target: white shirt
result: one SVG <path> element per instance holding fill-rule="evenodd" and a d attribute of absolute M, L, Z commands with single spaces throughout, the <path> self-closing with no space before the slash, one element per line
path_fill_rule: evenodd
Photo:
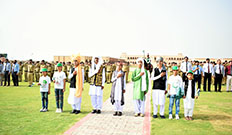
<path fill-rule="evenodd" d="M 52 80 L 54 81 L 55 79 L 55 83 L 54 88 L 57 89 L 64 89 L 64 81 L 66 78 L 66 76 L 64 72 L 62 71 L 60 72 L 58 71 L 54 73 Z"/>
<path fill-rule="evenodd" d="M 182 89 L 183 84 L 182 79 L 179 75 L 175 76 L 173 75 L 169 77 L 168 84 L 170 85 L 170 89 L 169 94 L 172 95 L 176 95 L 179 89 L 181 88 Z"/>
<path fill-rule="evenodd" d="M 45 76 L 41 76 L 39 80 L 40 85 L 41 83 L 40 88 L 40 92 L 48 92 L 48 88 L 50 83 L 51 83 L 51 81 L 49 76 L 43 77 Z"/>
<path fill-rule="evenodd" d="M 119 71 L 114 71 L 114 73 L 118 73 L 117 74 L 114 78 L 113 76 L 111 80 L 112 82 L 116 81 L 115 90 L 114 96 L 114 100 L 118 100 L 121 101 L 122 95 L 122 77 L 118 78 L 117 79 L 118 74 L 123 74 L 122 73 L 122 71 L 117 72 Z M 125 91 L 126 87 L 126 77 L 124 74 L 124 81 L 123 79 L 124 83 L 124 88 L 123 88 Z"/>
<path fill-rule="evenodd" d="M 187 71 L 192 70 L 192 66 L 190 62 L 187 62 L 187 70 L 186 67 L 186 62 L 185 62 L 181 63 L 180 71 L 181 70 L 183 72 L 189 72 Z"/>
<path fill-rule="evenodd" d="M 212 64 L 210 63 L 205 63 L 203 67 L 203 75 L 206 73 L 210 73 L 214 73 L 214 69 Z M 208 71 L 208 65 L 209 67 L 209 72 Z"/>
<path fill-rule="evenodd" d="M 222 74 L 224 76 L 225 76 L 225 72 L 224 67 L 225 66 L 221 65 L 220 66 L 217 64 L 214 68 L 214 73 L 218 74 Z M 220 72 L 219 66 L 220 68 L 221 68 L 221 73 Z"/>

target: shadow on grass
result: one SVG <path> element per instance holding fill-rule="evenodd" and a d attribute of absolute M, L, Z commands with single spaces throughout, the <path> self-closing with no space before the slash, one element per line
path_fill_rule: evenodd
<path fill-rule="evenodd" d="M 193 118 L 194 116 L 194 120 L 202 120 L 207 121 L 222 120 L 232 120 L 232 117 L 227 116 L 223 115 L 218 115 L 210 114 L 206 115 L 208 114 L 194 114 Z"/>

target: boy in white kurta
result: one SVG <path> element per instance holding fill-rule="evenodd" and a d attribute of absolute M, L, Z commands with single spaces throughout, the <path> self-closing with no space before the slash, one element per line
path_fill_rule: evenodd
<path fill-rule="evenodd" d="M 123 64 L 119 62 L 117 64 L 117 70 L 113 72 L 112 79 L 111 78 L 112 85 L 111 94 L 110 99 L 111 97 L 111 102 L 114 106 L 115 110 L 114 116 L 120 116 L 122 115 L 123 107 L 122 107 L 124 104 L 124 95 L 126 87 L 126 79 L 125 74 L 122 70 L 122 68 Z"/>
<path fill-rule="evenodd" d="M 95 113 L 100 114 L 101 112 L 103 101 L 103 92 L 105 81 L 105 67 L 103 66 L 103 62 L 101 58 L 99 57 L 93 57 L 92 59 L 92 63 L 89 74 L 90 82 L 90 86 L 89 95 L 91 96 L 91 100 L 93 108 L 92 114 L 93 113 Z"/>
<path fill-rule="evenodd" d="M 187 74 L 187 78 L 184 83 L 184 98 L 183 96 L 184 102 L 184 111 L 185 119 L 188 120 L 192 120 L 194 105 L 194 101 L 195 97 L 196 99 L 198 98 L 196 89 L 195 80 L 193 80 L 193 73 L 190 69 Z"/>
<path fill-rule="evenodd" d="M 73 109 L 71 113 L 74 114 L 79 114 L 81 109 L 82 91 L 83 91 L 84 83 L 84 69 L 82 69 L 80 63 L 81 59 L 80 55 L 73 55 L 72 58 L 74 63 L 74 67 L 70 69 L 69 75 L 68 78 L 70 81 L 70 91 L 68 99 L 68 103 L 71 104 L 72 108 Z"/>

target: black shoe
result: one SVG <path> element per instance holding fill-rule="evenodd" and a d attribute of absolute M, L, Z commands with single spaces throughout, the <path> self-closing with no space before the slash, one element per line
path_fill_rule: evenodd
<path fill-rule="evenodd" d="M 97 114 L 101 114 L 101 110 L 97 110 Z"/>
<path fill-rule="evenodd" d="M 73 111 L 69 113 L 73 114 L 76 113 L 77 110 L 72 110 Z"/>
<path fill-rule="evenodd" d="M 122 116 L 122 112 L 120 112 L 119 111 L 118 116 Z"/>
<path fill-rule="evenodd" d="M 97 113 L 97 110 L 94 110 L 91 112 L 92 114 Z"/>
<path fill-rule="evenodd" d="M 117 110 L 113 115 L 113 116 L 117 116 L 118 114 Z"/>
<path fill-rule="evenodd" d="M 160 119 L 165 119 L 165 116 L 163 115 L 159 116 L 162 118 Z"/>
<path fill-rule="evenodd" d="M 158 118 L 158 116 L 157 115 L 153 115 L 153 118 Z"/>
<path fill-rule="evenodd" d="M 77 110 L 75 114 L 79 114 L 80 112 L 80 110 Z"/>

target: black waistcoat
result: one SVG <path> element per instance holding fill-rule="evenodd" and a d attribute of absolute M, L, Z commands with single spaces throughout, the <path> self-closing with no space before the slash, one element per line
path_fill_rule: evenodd
<path fill-rule="evenodd" d="M 153 81 L 153 90 L 156 89 L 165 90 L 166 88 L 166 79 L 167 81 L 166 75 L 162 77 L 161 77 L 158 79 Z M 154 77 L 159 76 L 161 73 L 157 67 L 154 69 Z"/>

